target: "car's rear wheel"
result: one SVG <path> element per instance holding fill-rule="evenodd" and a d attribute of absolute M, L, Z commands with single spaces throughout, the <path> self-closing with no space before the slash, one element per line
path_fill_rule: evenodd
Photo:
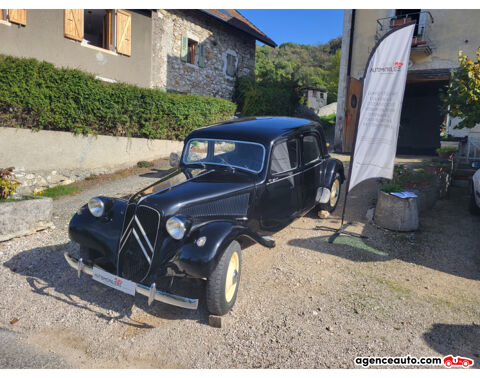
<path fill-rule="evenodd" d="M 338 204 L 340 196 L 341 190 L 341 178 L 340 173 L 336 172 L 331 184 L 329 188 L 330 190 L 330 197 L 327 203 L 322 203 L 318 206 L 320 210 L 325 210 L 331 213 L 335 210 Z"/>
<path fill-rule="evenodd" d="M 206 295 L 208 311 L 212 314 L 217 315 L 223 315 L 229 312 L 234 305 L 236 300 L 241 272 L 241 249 L 240 245 L 237 241 L 233 241 L 224 251 L 216 267 L 210 275 L 207 281 L 207 286 Z"/>

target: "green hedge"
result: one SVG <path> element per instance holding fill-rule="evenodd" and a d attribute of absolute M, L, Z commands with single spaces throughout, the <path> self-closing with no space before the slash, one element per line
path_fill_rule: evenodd
<path fill-rule="evenodd" d="M 159 90 L 147 89 L 122 83 L 112 84 L 95 79 L 94 76 L 78 70 L 55 68 L 52 64 L 31 59 L 20 59 L 0 55 L 0 125 L 21 127 L 25 128 L 68 131 L 85 134 L 89 133 L 107 135 L 169 139 L 182 140 L 194 129 L 208 124 L 231 118 L 236 109 L 236 105 L 226 100 L 201 96 L 166 93 Z"/>

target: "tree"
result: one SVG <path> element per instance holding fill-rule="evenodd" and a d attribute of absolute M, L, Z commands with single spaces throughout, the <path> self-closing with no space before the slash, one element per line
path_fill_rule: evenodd
<path fill-rule="evenodd" d="M 467 56 L 463 55 L 462 51 L 459 52 L 459 57 L 460 67 L 455 70 L 452 78 L 448 87 L 440 96 L 444 102 L 443 111 L 454 117 L 460 117 L 462 120 L 455 128 L 472 128 L 480 123 L 480 47 L 475 53 L 477 57 L 475 61 Z"/>

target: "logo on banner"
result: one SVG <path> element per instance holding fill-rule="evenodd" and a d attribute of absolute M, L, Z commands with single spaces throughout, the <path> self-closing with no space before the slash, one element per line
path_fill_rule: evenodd
<path fill-rule="evenodd" d="M 393 73 L 400 72 L 402 67 L 404 64 L 403 62 L 395 61 L 393 65 L 387 65 L 375 67 L 370 68 L 370 72 L 387 73 Z"/>

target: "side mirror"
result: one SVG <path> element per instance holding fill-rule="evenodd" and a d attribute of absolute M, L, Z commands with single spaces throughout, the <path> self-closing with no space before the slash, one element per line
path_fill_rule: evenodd
<path fill-rule="evenodd" d="M 170 155 L 169 160 L 170 165 L 175 168 L 179 168 L 180 162 L 180 158 L 181 154 L 176 152 L 172 152 Z"/>

